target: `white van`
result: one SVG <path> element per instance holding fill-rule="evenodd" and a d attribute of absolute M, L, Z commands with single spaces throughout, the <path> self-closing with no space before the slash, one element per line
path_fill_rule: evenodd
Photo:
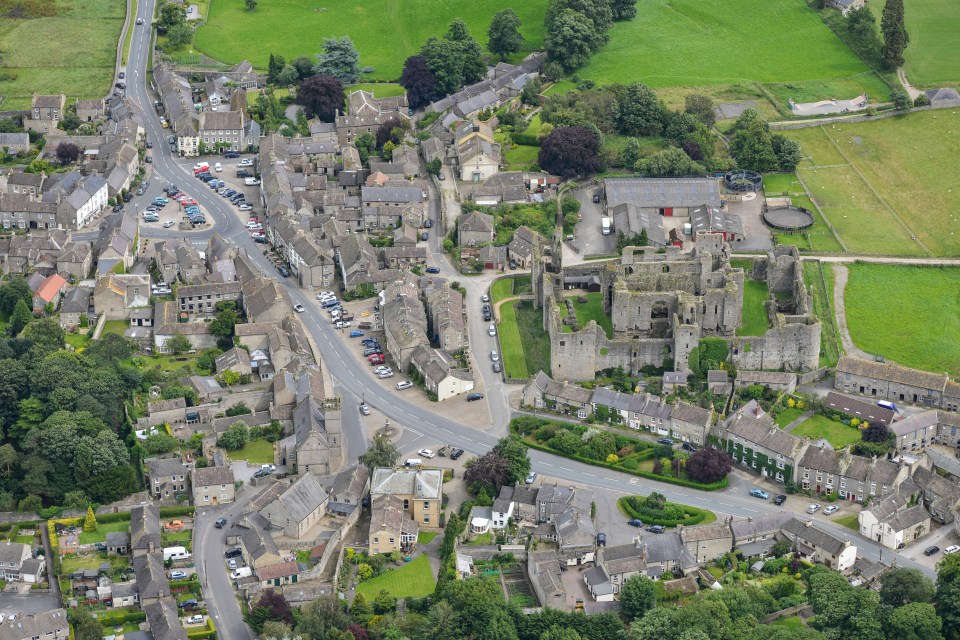
<path fill-rule="evenodd" d="M 246 177 L 248 178 L 245 178 L 245 185 L 248 186 L 253 186 L 258 185 L 261 183 L 258 179 L 250 177 Z"/>
<path fill-rule="evenodd" d="M 418 467 L 422 467 L 422 459 L 418 458 L 412 458 L 405 461 L 403 466 L 409 468 Z"/>
<path fill-rule="evenodd" d="M 216 172 L 220 172 L 222 171 L 222 167 L 221 163 L 217 162 L 214 167 Z"/>
<path fill-rule="evenodd" d="M 189 559 L 192 555 L 182 546 L 171 547 L 163 548 L 163 558 L 164 562 L 172 559 L 175 560 L 180 560 Z"/>
<path fill-rule="evenodd" d="M 231 577 L 235 579 L 252 576 L 252 569 L 249 567 L 241 567 L 232 572 Z"/>

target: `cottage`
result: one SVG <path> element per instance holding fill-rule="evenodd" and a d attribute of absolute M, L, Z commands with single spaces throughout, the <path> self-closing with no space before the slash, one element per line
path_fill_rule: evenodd
<path fill-rule="evenodd" d="M 838 489 L 840 476 L 840 465 L 838 461 L 836 452 L 825 441 L 821 441 L 819 446 L 809 446 L 799 461 L 799 485 L 806 491 L 812 491 L 818 494 L 831 495 Z"/>
<path fill-rule="evenodd" d="M 898 452 L 918 452 L 937 441 L 938 412 L 934 410 L 929 410 L 921 413 L 914 414 L 892 423 L 891 428 L 896 437 L 895 446 Z"/>
<path fill-rule="evenodd" d="M 835 379 L 835 389 L 848 393 L 857 393 L 879 399 L 945 408 L 954 411 L 958 409 L 957 405 L 944 403 L 944 392 L 949 381 L 947 374 L 933 374 L 888 363 L 883 363 L 857 359 L 843 355 L 837 363 Z"/>
<path fill-rule="evenodd" d="M 754 470 L 781 483 L 794 481 L 794 475 L 800 460 L 808 444 L 806 440 L 794 436 L 779 429 L 753 400 L 720 425 L 719 436 L 725 443 L 725 447 L 737 463 Z"/>
<path fill-rule="evenodd" d="M 910 506 L 906 499 L 896 494 L 891 494 L 863 509 L 857 516 L 861 535 L 877 542 L 890 549 L 898 549 L 913 542 L 931 530 L 931 516 L 922 505 Z"/>
<path fill-rule="evenodd" d="M 368 553 L 371 554 L 410 550 L 416 543 L 419 532 L 419 523 L 415 520 L 406 517 L 404 506 L 404 500 L 396 495 L 382 493 L 373 497 L 371 504 L 371 520 L 369 530 Z"/>
<path fill-rule="evenodd" d="M 193 469 L 191 473 L 191 481 L 193 493 L 193 501 L 195 506 L 220 504 L 233 502 L 235 498 L 234 475 L 232 468 L 227 466 L 213 466 Z"/>
<path fill-rule="evenodd" d="M 173 500 L 176 496 L 187 492 L 189 483 L 188 473 L 189 469 L 179 457 L 170 458 L 150 458 L 143 460 L 147 469 L 146 476 L 147 486 L 151 494 L 155 497 L 162 500 Z"/>
<path fill-rule="evenodd" d="M 841 462 L 839 498 L 863 503 L 871 496 L 884 496 L 897 490 L 904 479 L 908 478 L 908 468 L 884 459 L 861 457 L 846 453 Z"/>
<path fill-rule="evenodd" d="M 731 519 L 730 528 L 733 538 L 733 547 L 747 557 L 765 557 L 776 543 L 776 537 L 784 524 L 794 516 L 788 512 L 779 512 L 757 517 Z"/>
<path fill-rule="evenodd" d="M 154 350 L 158 353 L 173 353 L 169 344 L 174 336 L 182 336 L 188 339 L 192 349 L 200 350 L 216 346 L 216 338 L 211 331 L 209 322 L 181 322 L 176 303 L 168 301 L 156 304 L 153 335 L 154 343 Z"/>
<path fill-rule="evenodd" d="M 106 315 L 106 320 L 127 320 L 132 309 L 150 306 L 150 276 L 143 274 L 118 274 L 110 273 L 96 281 L 93 297 L 94 307 L 97 315 Z"/>
<path fill-rule="evenodd" d="M 821 563 L 828 568 L 845 574 L 852 568 L 857 557 L 857 547 L 851 544 L 850 540 L 841 539 L 816 526 L 812 521 L 803 521 L 796 518 L 792 518 L 783 524 L 777 537 L 792 543 L 794 550 L 809 561 Z"/>
<path fill-rule="evenodd" d="M 13 542 L 9 542 L 5 544 L 0 544 L 0 578 L 6 581 L 15 582 L 21 580 L 21 572 L 23 563 L 32 556 L 31 549 L 29 545 Z"/>
<path fill-rule="evenodd" d="M 711 428 L 713 415 L 712 410 L 704 409 L 700 407 L 680 401 L 674 406 L 670 416 L 670 428 L 671 436 L 683 442 L 688 442 L 699 446 L 705 444 Z"/>
<path fill-rule="evenodd" d="M 862 422 L 873 424 L 881 424 L 889 426 L 893 421 L 897 413 L 891 409 L 850 397 L 830 391 L 824 400 L 824 405 L 832 409 L 846 414 L 852 418 L 856 418 Z"/>
<path fill-rule="evenodd" d="M 350 468 L 341 472 L 336 477 L 330 490 L 328 506 L 328 511 L 340 515 L 348 515 L 354 511 L 361 505 L 363 500 L 369 492 L 370 474 L 366 466 L 359 463 Z"/>
<path fill-rule="evenodd" d="M 135 554 L 131 562 L 135 577 L 141 606 L 145 606 L 157 602 L 162 598 L 170 597 L 171 593 L 168 579 L 164 568 L 163 553 L 158 550 L 154 552 L 139 555 Z"/>
<path fill-rule="evenodd" d="M 495 142 L 492 128 L 485 122 L 477 120 L 460 123 L 455 130 L 455 146 L 460 180 L 474 182 L 484 182 L 498 171 L 501 160 L 500 145 Z"/>
<path fill-rule="evenodd" d="M 328 495 L 315 474 L 305 472 L 295 482 L 276 496 L 274 500 L 259 509 L 259 513 L 270 523 L 269 529 L 283 532 L 286 537 L 300 539 L 322 518 L 328 499 Z"/>
<path fill-rule="evenodd" d="M 62 608 L 52 609 L 52 610 L 30 613 L 19 613 L 16 617 L 8 616 L 4 622 L 0 624 L 0 640 L 31 640 L 35 638 L 42 638 L 46 640 L 67 640 L 70 636 L 70 626 L 66 611 Z"/>
<path fill-rule="evenodd" d="M 158 506 L 152 505 L 139 505 L 131 509 L 130 532 L 131 542 L 130 547 L 133 557 L 152 553 L 161 549 L 160 523 Z"/>
<path fill-rule="evenodd" d="M 35 314 L 44 313 L 47 309 L 56 310 L 59 304 L 63 294 L 68 284 L 64 278 L 58 274 L 53 274 L 45 279 L 43 283 L 34 294 L 33 299 L 33 310 Z"/>
<path fill-rule="evenodd" d="M 410 359 L 411 363 L 421 377 L 428 392 L 435 394 L 439 402 L 470 391 L 474 388 L 474 376 L 470 370 L 460 367 L 452 356 L 445 351 L 421 345 L 415 349 Z"/>
<path fill-rule="evenodd" d="M 295 559 L 290 561 L 268 566 L 258 569 L 257 576 L 263 587 L 277 587 L 287 584 L 293 584 L 297 583 L 300 572 L 300 565 Z"/>
<path fill-rule="evenodd" d="M 456 290 L 448 286 L 444 285 L 427 292 L 424 297 L 430 335 L 433 341 L 439 345 L 441 349 L 451 352 L 468 347 L 468 341 L 464 309 L 463 296 Z"/>
<path fill-rule="evenodd" d="M 458 235 L 458 244 L 462 246 L 479 246 L 493 241 L 494 235 L 494 231 L 493 215 L 482 213 L 478 211 L 472 211 L 459 217 L 457 221 Z"/>
<path fill-rule="evenodd" d="M 676 531 L 687 550 L 698 563 L 704 564 L 731 551 L 733 547 L 733 535 L 730 528 L 730 520 L 710 525 L 688 526 L 678 525 Z"/>
<path fill-rule="evenodd" d="M 151 634 L 154 640 L 188 640 L 187 632 L 181 624 L 175 599 L 169 596 L 160 598 L 153 602 L 145 604 L 141 601 L 150 629 Z"/>
<path fill-rule="evenodd" d="M 240 541 L 242 556 L 246 564 L 255 570 L 281 563 L 285 561 L 270 533 L 263 528 L 270 524 L 259 513 L 253 513 L 245 518 L 246 531 L 241 534 Z"/>

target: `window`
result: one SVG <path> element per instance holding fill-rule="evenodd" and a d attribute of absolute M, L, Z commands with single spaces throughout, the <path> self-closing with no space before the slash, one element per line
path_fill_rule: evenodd
<path fill-rule="evenodd" d="M 378 544 L 379 542 L 379 538 L 375 536 L 373 540 L 374 544 Z"/>
<path fill-rule="evenodd" d="M 389 538 L 389 543 L 392 544 L 396 543 L 395 542 L 395 539 L 392 537 Z"/>
<path fill-rule="evenodd" d="M 205 494 L 204 499 L 205 502 L 209 502 L 210 498 L 207 494 L 206 496 Z"/>
<path fill-rule="evenodd" d="M 423 508 L 424 510 L 428 510 L 430 508 L 430 504 L 429 501 L 424 501 L 423 504 Z"/>
<path fill-rule="evenodd" d="M 428 515 L 424 515 L 424 523 L 430 523 L 430 516 Z"/>

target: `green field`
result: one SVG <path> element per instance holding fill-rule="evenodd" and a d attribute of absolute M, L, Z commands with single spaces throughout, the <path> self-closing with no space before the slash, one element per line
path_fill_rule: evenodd
<path fill-rule="evenodd" d="M 641 0 L 637 5 L 638 16 L 631 21 L 616 23 L 610 33 L 610 42 L 578 73 L 581 77 L 607 83 L 641 81 L 654 87 L 671 86 L 729 85 L 753 82 L 798 84 L 809 94 L 814 81 L 832 80 L 830 90 L 835 89 L 836 79 L 850 78 L 848 90 L 880 81 L 873 75 L 851 78 L 869 71 L 864 63 L 835 36 L 804 0 L 743 0 L 735 5 L 719 0 Z"/>
<path fill-rule="evenodd" d="M 829 419 L 820 415 L 814 415 L 792 430 L 793 435 L 815 439 L 824 438 L 837 450 L 861 440 L 861 435 L 858 429 Z"/>
<path fill-rule="evenodd" d="M 744 282 L 744 291 L 741 324 L 736 333 L 741 336 L 763 336 L 769 328 L 769 321 L 765 306 L 765 302 L 770 298 L 767 283 L 747 278 Z"/>
<path fill-rule="evenodd" d="M 612 321 L 609 315 L 606 314 L 603 307 L 603 295 L 600 291 L 586 294 L 588 302 L 583 305 L 574 298 L 573 305 L 579 326 L 582 329 L 592 320 L 596 321 L 599 326 L 604 329 L 607 338 L 612 338 L 613 334 Z"/>
<path fill-rule="evenodd" d="M 272 464 L 274 461 L 274 444 L 266 440 L 261 438 L 249 442 L 244 448 L 237 451 L 233 451 L 229 453 L 231 460 L 246 460 L 253 464 Z"/>
<path fill-rule="evenodd" d="M 542 327 L 542 309 L 533 309 L 532 304 L 525 301 L 518 310 L 512 302 L 500 306 L 500 321 L 498 329 L 504 373 L 507 378 L 527 378 L 534 375 L 540 370 L 550 373 L 550 348 L 549 337 Z"/>
<path fill-rule="evenodd" d="M 125 18 L 126 4 L 123 0 L 40 0 L 30 4 L 30 19 L 0 19 L 0 50 L 5 73 L 14 77 L 0 82 L 0 96 L 5 96 L 1 106 L 5 110 L 29 108 L 32 94 L 66 94 L 68 106 L 77 98 L 88 99 L 102 97 L 110 91 L 113 80 L 118 39 Z M 7 2 L 0 2 L 0 8 L 9 6 Z"/>
<path fill-rule="evenodd" d="M 903 365 L 937 373 L 948 372 L 953 376 L 960 375 L 960 304 L 960 269 L 881 265 L 855 264 L 849 266 L 849 277 L 844 296 L 847 324 L 854 344 L 863 350 Z"/>
<path fill-rule="evenodd" d="M 345 91 L 348 95 L 354 91 L 361 90 L 369 92 L 373 94 L 375 98 L 383 98 L 403 95 L 406 91 L 401 85 L 393 83 L 363 83 L 346 87 Z"/>
<path fill-rule="evenodd" d="M 944 109 L 860 123 L 807 128 L 784 133 L 802 143 L 804 159 L 798 173 L 850 252 L 925 256 L 924 246 L 935 256 L 960 256 L 960 164 L 955 161 L 960 154 L 960 111 Z"/>
<path fill-rule="evenodd" d="M 429 595 L 434 591 L 436 584 L 426 555 L 419 555 L 417 558 L 401 567 L 389 570 L 380 575 L 360 583 L 355 590 L 359 593 L 363 593 L 368 602 L 373 602 L 383 589 L 387 590 L 391 596 L 398 598 L 424 597 Z"/>
<path fill-rule="evenodd" d="M 905 8 L 905 19 L 910 41 L 905 53 L 906 64 L 904 69 L 910 84 L 919 87 L 938 87 L 948 84 L 960 84 L 960 32 L 956 29 L 960 19 L 960 4 L 953 0 L 907 0 Z M 885 1 L 873 0 L 867 4 L 875 14 L 879 26 Z"/>
<path fill-rule="evenodd" d="M 300 55 L 312 55 L 319 52 L 323 37 L 349 35 L 359 49 L 361 66 L 371 66 L 376 70 L 365 78 L 392 81 L 398 79 L 405 59 L 415 54 L 429 37 L 442 36 L 453 19 L 460 17 L 467 23 L 473 35 L 482 45 L 486 45 L 486 32 L 492 15 L 503 8 L 513 7 L 523 22 L 521 29 L 529 51 L 541 48 L 543 39 L 543 18 L 547 4 L 546 0 L 536 0 L 519 4 L 498 0 L 466 4 L 428 0 L 388 0 L 372 5 L 342 0 L 277 0 L 259 3 L 255 12 L 246 11 L 244 0 L 212 0 L 208 22 L 197 30 L 195 42 L 197 49 L 222 62 L 233 63 L 246 59 L 258 67 L 265 68 L 271 53 L 284 55 L 288 61 Z"/>

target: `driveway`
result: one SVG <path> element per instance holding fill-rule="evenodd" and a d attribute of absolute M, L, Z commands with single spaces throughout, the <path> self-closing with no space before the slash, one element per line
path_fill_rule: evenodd
<path fill-rule="evenodd" d="M 591 255 L 610 255 L 616 252 L 616 234 L 602 235 L 601 220 L 604 211 L 602 203 L 596 203 L 592 202 L 593 194 L 602 194 L 602 186 L 594 185 L 575 190 L 572 195 L 581 203 L 581 221 L 574 227 L 574 238 L 573 242 L 565 241 L 563 245 L 563 258 L 564 264 L 576 264 L 585 262 L 585 257 Z"/>
<path fill-rule="evenodd" d="M 774 246 L 770 231 L 762 221 L 762 206 L 763 200 L 761 194 L 755 194 L 754 199 L 737 202 L 729 202 L 727 206 L 730 213 L 740 217 L 744 232 L 744 240 L 737 242 L 733 250 L 753 251 L 762 250 L 770 250 Z"/>

